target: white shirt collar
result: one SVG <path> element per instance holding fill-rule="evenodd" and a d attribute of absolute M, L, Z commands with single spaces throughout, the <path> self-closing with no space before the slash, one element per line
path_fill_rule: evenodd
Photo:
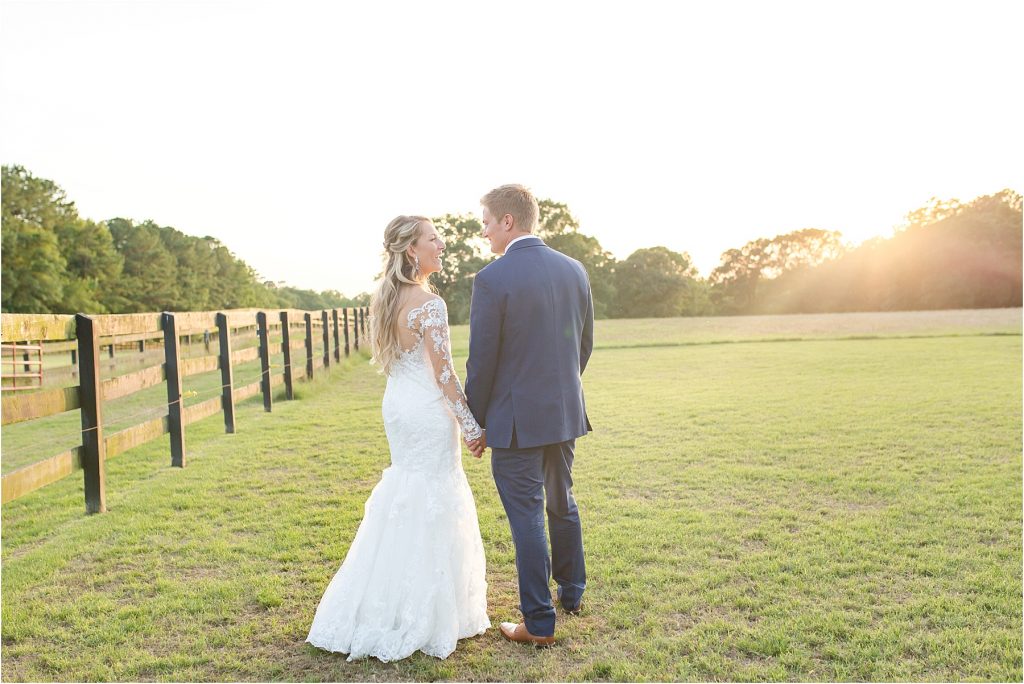
<path fill-rule="evenodd" d="M 531 234 L 523 235 L 516 238 L 509 242 L 506 246 L 506 253 L 511 246 L 517 242 L 522 240 L 537 237 Z"/>

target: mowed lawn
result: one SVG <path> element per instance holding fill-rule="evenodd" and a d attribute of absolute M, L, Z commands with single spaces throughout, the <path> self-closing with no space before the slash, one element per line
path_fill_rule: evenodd
<path fill-rule="evenodd" d="M 2 507 L 2 680 L 963 680 L 1022 680 L 1021 310 L 1009 310 L 982 324 L 956 312 L 940 315 L 942 325 L 892 325 L 894 314 L 836 319 L 836 340 L 793 317 L 730 319 L 689 328 L 686 320 L 597 322 L 598 347 L 584 380 L 594 432 L 576 445 L 575 490 L 582 514 L 589 576 L 585 613 L 558 622 L 559 646 L 541 651 L 504 642 L 493 628 L 441 661 L 419 654 L 398 663 L 356 662 L 308 647 L 303 641 L 322 591 L 344 557 L 363 512 L 362 505 L 389 460 L 379 409 L 384 380 L 358 358 L 266 413 L 255 400 L 240 407 L 237 435 L 224 435 L 219 416 L 189 427 L 187 468 L 171 469 L 166 436 L 107 463 L 108 514 L 85 517 L 80 473 Z M 491 622 L 517 619 L 513 549 L 488 464 L 465 455 L 464 464 L 476 497 L 488 562 Z M 452 334 L 464 368 L 465 328 Z"/>

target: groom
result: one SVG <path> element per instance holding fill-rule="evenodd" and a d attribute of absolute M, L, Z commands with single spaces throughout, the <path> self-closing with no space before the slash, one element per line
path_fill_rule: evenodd
<path fill-rule="evenodd" d="M 477 458 L 488 445 L 492 448 L 492 473 L 511 528 L 514 543 L 523 624 L 501 623 L 500 630 L 507 639 L 545 646 L 553 644 L 556 615 L 548 585 L 552 575 L 558 585 L 558 601 L 567 613 L 579 614 L 585 583 L 585 568 L 579 512 L 571 489 L 575 439 L 591 430 L 585 409 L 581 377 L 592 351 L 593 303 L 587 274 L 580 263 L 552 249 L 531 234 L 538 222 L 538 203 L 528 189 L 519 185 L 505 185 L 491 191 L 481 199 L 485 235 L 493 252 L 503 256 L 479 271 L 474 281 L 470 318 L 470 345 L 465 389 L 470 409 L 486 433 L 473 453 Z M 544 527 L 546 509 L 551 546 L 550 557 Z"/>

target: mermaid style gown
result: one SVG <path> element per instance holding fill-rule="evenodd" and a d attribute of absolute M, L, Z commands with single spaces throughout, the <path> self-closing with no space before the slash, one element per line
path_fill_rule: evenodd
<path fill-rule="evenodd" d="M 461 464 L 460 429 L 472 440 L 482 432 L 471 414 L 461 386 L 453 370 L 446 306 L 439 297 L 409 311 L 406 323 L 417 342 L 392 365 L 381 405 L 392 460 L 365 504 L 364 516 L 346 557 L 322 597 L 306 641 L 322 649 L 348 654 L 349 661 L 371 656 L 386 662 L 405 658 L 418 650 L 442 659 L 454 652 L 457 640 L 483 633 L 490 626 L 486 603 L 485 559 L 474 500 Z"/>

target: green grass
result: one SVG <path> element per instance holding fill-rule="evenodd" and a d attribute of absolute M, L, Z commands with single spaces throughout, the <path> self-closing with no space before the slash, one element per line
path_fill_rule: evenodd
<path fill-rule="evenodd" d="M 589 579 L 584 615 L 558 621 L 559 646 L 542 652 L 506 643 L 493 631 L 465 642 L 444 662 L 419 654 L 398 663 L 347 662 L 303 644 L 316 604 L 352 540 L 366 498 L 389 459 L 379 411 L 383 379 L 355 358 L 265 414 L 257 399 L 240 406 L 237 435 L 224 435 L 218 416 L 189 427 L 187 469 L 171 469 L 166 436 L 108 463 L 108 514 L 85 517 L 80 474 L 3 506 L 2 679 L 11 680 L 964 680 L 1021 680 L 1021 312 L 1014 310 L 996 326 L 980 327 L 954 314 L 921 333 L 912 320 L 882 338 L 758 342 L 773 335 L 814 337 L 806 321 L 728 319 L 729 330 L 700 342 L 692 320 L 598 322 L 598 347 L 584 380 L 595 433 L 578 441 L 575 482 L 583 520 Z M 517 619 L 512 542 L 487 464 L 466 456 L 464 464 L 476 497 L 488 563 L 491 622 Z M 864 321 L 840 323 L 838 338 L 874 335 Z M 464 355 L 465 328 L 456 328 L 452 339 Z"/>

